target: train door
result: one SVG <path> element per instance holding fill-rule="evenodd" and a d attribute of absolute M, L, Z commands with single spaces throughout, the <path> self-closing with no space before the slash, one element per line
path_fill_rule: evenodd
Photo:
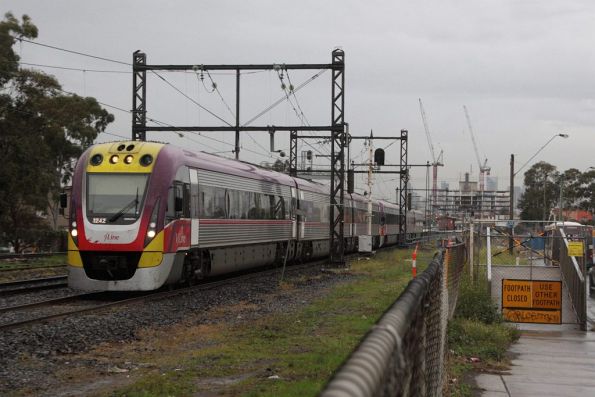
<path fill-rule="evenodd" d="M 198 240 L 199 230 L 199 201 L 198 178 L 198 171 L 195 169 L 190 169 L 190 179 L 191 211 L 191 245 L 194 246 L 198 245 L 199 239 Z"/>
<path fill-rule="evenodd" d="M 383 203 L 379 202 L 379 234 L 379 246 L 383 246 L 385 242 L 386 229 L 386 216 Z"/>
<path fill-rule="evenodd" d="M 297 212 L 298 208 L 297 201 L 297 192 L 296 188 L 292 187 L 291 190 L 291 209 L 292 231 L 292 237 L 293 239 L 297 239 L 298 235 L 298 217 Z"/>
<path fill-rule="evenodd" d="M 297 213 L 298 229 L 298 240 L 301 240 L 305 238 L 305 224 L 307 220 L 306 217 L 307 214 L 305 210 L 305 205 L 304 194 L 302 190 L 298 190 L 298 208 L 296 212 Z"/>

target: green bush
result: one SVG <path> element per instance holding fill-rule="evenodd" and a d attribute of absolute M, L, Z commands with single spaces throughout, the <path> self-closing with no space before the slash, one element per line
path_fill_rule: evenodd
<path fill-rule="evenodd" d="M 494 324 L 485 324 L 479 321 L 475 320 L 460 318 L 455 318 L 450 322 L 448 332 L 448 343 L 450 348 L 459 356 L 471 356 L 480 358 L 484 361 L 489 360 L 502 361 L 510 344 L 518 338 L 518 331 L 504 323 Z"/>
<path fill-rule="evenodd" d="M 497 305 L 493 302 L 486 285 L 482 283 L 475 284 L 465 277 L 461 282 L 455 315 L 456 318 L 462 318 L 480 321 L 485 324 L 502 323 L 502 317 L 498 309 Z"/>

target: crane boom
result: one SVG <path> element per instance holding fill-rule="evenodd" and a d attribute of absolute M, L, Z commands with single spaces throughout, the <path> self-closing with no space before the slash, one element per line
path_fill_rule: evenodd
<path fill-rule="evenodd" d="M 429 128 L 425 112 L 421 98 L 419 98 L 419 100 L 420 110 L 424 127 L 429 147 L 433 162 L 433 164 L 436 164 L 436 160 L 433 143 L 432 142 Z"/>
<path fill-rule="evenodd" d="M 463 107 L 466 118 L 473 145 L 479 168 L 480 174 L 479 181 L 480 187 L 480 191 L 484 191 L 485 180 L 485 176 L 490 174 L 491 169 L 487 164 L 487 158 L 485 158 L 483 165 L 480 158 L 478 149 L 472 126 L 468 112 L 468 110 L 464 104 Z"/>
<path fill-rule="evenodd" d="M 419 99 L 420 110 L 428 143 L 430 152 L 432 157 L 432 164 L 433 168 L 432 173 L 433 178 L 432 187 L 432 212 L 433 214 L 433 209 L 436 205 L 437 201 L 437 184 L 438 172 L 437 170 L 438 166 L 443 166 L 442 161 L 443 155 L 443 151 L 441 150 L 439 155 L 436 157 L 433 145 L 429 128 L 425 111 L 421 98 Z"/>
<path fill-rule="evenodd" d="M 476 157 L 479 167 L 480 170 L 482 170 L 483 166 L 481 162 L 477 145 L 472 127 L 472 126 L 468 112 L 468 111 L 465 105 L 463 105 L 464 112 L 465 114 L 468 127 L 471 137 Z M 486 158 L 486 162 L 487 164 L 487 160 Z"/>

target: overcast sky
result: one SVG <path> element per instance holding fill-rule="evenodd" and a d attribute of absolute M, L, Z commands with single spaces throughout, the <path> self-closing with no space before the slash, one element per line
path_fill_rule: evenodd
<path fill-rule="evenodd" d="M 595 3 L 589 0 L 531 1 L 309 1 L 240 1 L 212 0 L 163 2 L 157 1 L 3 0 L 2 11 L 29 15 L 40 30 L 37 42 L 130 63 L 134 50 L 144 51 L 150 64 L 330 63 L 332 49 L 339 47 L 346 51 L 345 118 L 353 135 L 395 136 L 402 129 L 409 129 L 409 162 L 419 164 L 431 160 L 417 98 L 423 101 L 436 153 L 443 149 L 445 166 L 439 169 L 439 180 L 447 180 L 453 188 L 466 171 L 477 177 L 478 166 L 462 107 L 467 106 L 482 160 L 487 158 L 501 189 L 507 189 L 510 153 L 514 153 L 519 167 L 556 133 L 569 133 L 569 139 L 555 138 L 532 162 L 545 160 L 564 170 L 573 167 L 583 171 L 595 164 Z M 66 90 L 93 97 L 106 104 L 128 109 L 132 108 L 132 67 L 97 60 L 25 43 L 16 46 L 22 62 L 83 69 L 87 72 L 38 67 L 56 76 Z M 302 112 L 311 125 L 330 125 L 330 72 L 326 72 L 296 93 L 291 105 L 286 101 L 250 125 L 301 124 L 296 114 Z M 161 73 L 166 80 L 193 99 L 233 125 L 235 98 L 235 76 L 211 73 L 221 95 L 213 91 L 209 76 L 192 73 Z M 155 76 L 148 77 L 148 116 L 172 125 L 223 125 L 217 120 Z M 284 94 L 276 71 L 242 75 L 241 122 L 246 122 Z M 149 133 L 148 138 L 231 156 L 232 134 L 207 134 L 211 139 L 186 132 L 182 138 L 172 133 Z M 243 134 L 241 158 L 252 162 L 275 161 L 268 152 L 268 133 Z M 117 119 L 97 141 L 107 141 L 131 136 L 131 114 L 109 108 Z M 379 178 L 374 194 L 390 198 L 394 197 L 395 176 Z M 284 84 L 297 86 L 319 72 L 315 70 L 284 74 Z M 425 187 L 425 169 L 415 169 L 411 177 L 415 188 Z M 388 162 L 398 163 L 398 142 L 387 148 Z M 276 148 L 288 150 L 288 135 L 277 134 Z M 363 151 L 359 143 L 351 148 L 355 158 Z M 322 154 L 327 150 L 313 141 L 308 141 Z M 388 146 L 388 141 L 376 141 L 376 146 Z M 126 73 L 95 72 L 91 69 Z M 515 183 L 523 183 L 520 174 Z"/>

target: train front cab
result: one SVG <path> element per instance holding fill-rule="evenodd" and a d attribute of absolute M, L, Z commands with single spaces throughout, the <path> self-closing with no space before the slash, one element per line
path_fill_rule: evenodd
<path fill-rule="evenodd" d="M 75 289 L 116 291 L 139 290 L 154 290 L 171 281 L 179 274 L 184 257 L 177 252 L 190 246 L 190 220 L 184 219 L 184 181 L 178 181 L 178 190 L 175 184 L 167 187 L 163 182 L 162 176 L 154 177 L 155 165 L 163 145 L 149 142 L 118 142 L 93 146 L 80 159 L 74 175 L 71 201 L 70 228 L 68 243 L 69 285 Z"/>

